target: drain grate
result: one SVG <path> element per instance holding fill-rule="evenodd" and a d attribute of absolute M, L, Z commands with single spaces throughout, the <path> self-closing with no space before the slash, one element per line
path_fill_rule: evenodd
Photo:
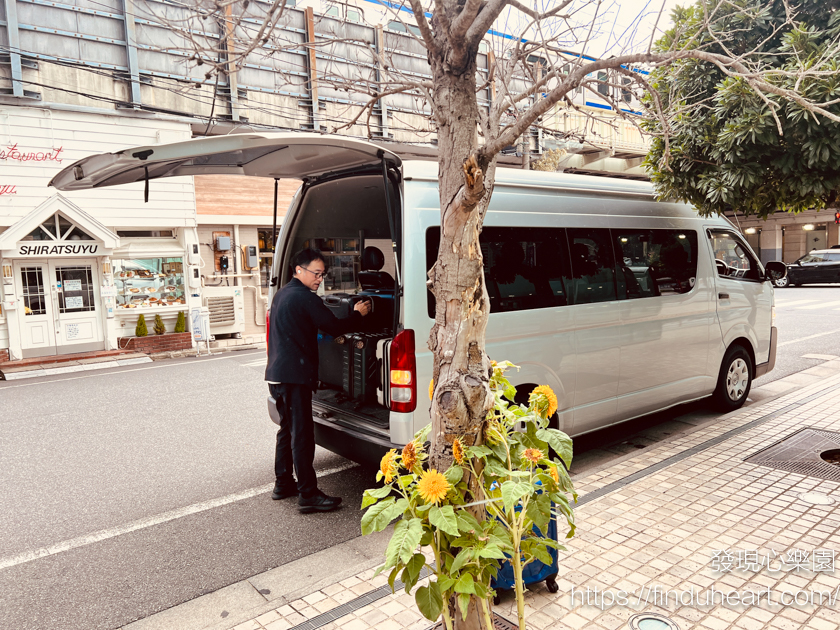
<path fill-rule="evenodd" d="M 500 616 L 494 612 L 493 615 L 493 626 L 495 630 L 518 630 L 518 625 Z M 443 622 L 439 622 L 431 627 L 427 630 L 444 630 L 445 626 Z"/>
<path fill-rule="evenodd" d="M 840 433 L 811 428 L 803 428 L 778 442 L 748 457 L 744 461 L 751 463 L 813 477 L 835 481 L 840 481 L 840 466 L 833 465 L 821 459 L 821 453 L 826 451 L 840 449 Z"/>

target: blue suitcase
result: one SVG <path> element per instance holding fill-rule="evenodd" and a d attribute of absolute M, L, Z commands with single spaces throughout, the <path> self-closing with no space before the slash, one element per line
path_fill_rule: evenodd
<path fill-rule="evenodd" d="M 552 559 L 551 565 L 547 565 L 538 560 L 531 561 L 523 570 L 523 583 L 527 585 L 545 581 L 548 591 L 552 593 L 558 592 L 560 586 L 555 582 L 559 571 L 558 558 L 558 550 L 549 547 L 548 551 Z M 511 562 L 507 559 L 502 564 L 496 576 L 491 579 L 491 586 L 497 593 L 494 599 L 494 605 L 498 605 L 500 601 L 499 592 L 503 590 L 513 590 L 515 586 L 514 568 Z M 547 537 L 553 540 L 558 540 L 557 519 L 552 517 L 548 526 Z M 541 535 L 539 530 L 535 525 L 533 530 L 536 534 Z M 552 502 L 552 511 L 555 506 Z"/>

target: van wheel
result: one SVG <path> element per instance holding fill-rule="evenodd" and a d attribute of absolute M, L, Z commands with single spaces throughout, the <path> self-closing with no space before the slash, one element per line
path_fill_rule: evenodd
<path fill-rule="evenodd" d="M 725 412 L 736 410 L 742 406 L 748 397 L 751 388 L 754 372 L 754 367 L 749 353 L 741 346 L 732 346 L 727 352 L 723 360 L 716 389 L 713 395 L 713 399 L 716 407 Z"/>

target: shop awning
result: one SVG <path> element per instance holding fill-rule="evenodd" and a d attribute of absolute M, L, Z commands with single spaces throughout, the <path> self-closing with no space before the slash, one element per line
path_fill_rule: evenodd
<path fill-rule="evenodd" d="M 256 176 L 274 178 L 318 178 L 349 170 L 380 165 L 383 158 L 395 166 L 402 165 L 398 156 L 372 143 L 342 136 L 305 133 L 246 133 L 195 139 L 177 143 L 136 147 L 117 152 L 94 155 L 76 162 L 59 172 L 49 184 L 62 191 L 86 189 L 146 181 L 163 177 L 224 174 Z"/>

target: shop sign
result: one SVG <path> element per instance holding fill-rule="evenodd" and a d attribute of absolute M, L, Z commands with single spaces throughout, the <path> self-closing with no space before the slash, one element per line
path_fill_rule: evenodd
<path fill-rule="evenodd" d="M 77 309 L 84 308 L 84 301 L 82 296 L 77 296 L 69 297 L 69 296 L 65 298 L 65 309 Z"/>
<path fill-rule="evenodd" d="M 80 334 L 80 325 L 76 323 L 66 324 L 65 329 L 65 339 L 69 341 L 79 338 Z M 66 304 L 67 308 L 79 308 L 82 306 L 76 307 L 72 307 Z M 82 298 L 77 298 L 80 300 Z"/>
<path fill-rule="evenodd" d="M 18 250 L 18 256 L 36 256 L 40 257 L 45 256 L 92 255 L 97 255 L 99 245 L 95 244 L 88 245 L 76 244 L 57 244 L 53 245 L 45 244 L 40 244 L 36 245 L 19 245 Z"/>
<path fill-rule="evenodd" d="M 66 280 L 64 284 L 64 291 L 82 291 L 82 281 L 79 279 L 74 280 Z"/>
<path fill-rule="evenodd" d="M 117 293 L 115 286 L 102 286 L 100 295 L 104 298 L 109 298 L 116 297 Z"/>

